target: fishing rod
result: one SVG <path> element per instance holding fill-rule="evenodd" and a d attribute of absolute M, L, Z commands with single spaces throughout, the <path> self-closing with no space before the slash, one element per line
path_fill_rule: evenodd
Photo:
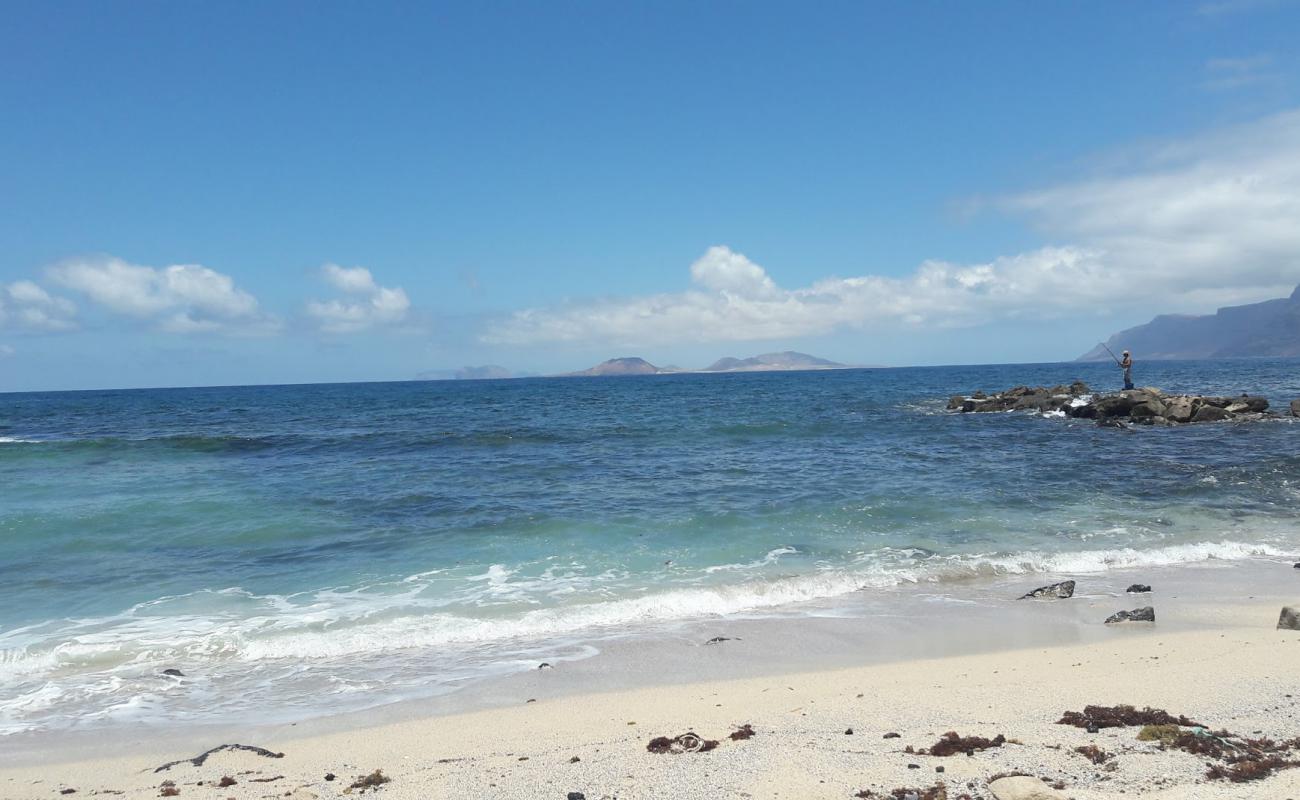
<path fill-rule="evenodd" d="M 1107 351 L 1118 366 L 1122 366 L 1122 364 L 1119 360 L 1105 343 L 1102 343 L 1103 348 Z"/>

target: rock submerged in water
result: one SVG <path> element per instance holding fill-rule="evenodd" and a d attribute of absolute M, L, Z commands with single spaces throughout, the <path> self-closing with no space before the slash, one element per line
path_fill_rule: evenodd
<path fill-rule="evenodd" d="M 1105 624 L 1113 624 L 1125 622 L 1155 622 L 1155 612 L 1153 607 L 1149 606 L 1130 611 L 1122 610 L 1112 615 L 1105 620 Z"/>
<path fill-rule="evenodd" d="M 1023 595 L 1020 599 L 1043 598 L 1066 599 L 1072 597 L 1076 584 L 1072 579 L 1038 588 Z"/>
<path fill-rule="evenodd" d="M 1284 606 L 1281 611 L 1277 627 L 1277 629 L 1294 630 L 1300 631 L 1300 609 L 1288 606 Z"/>
<path fill-rule="evenodd" d="M 1093 419 L 1104 427 L 1123 427 L 1126 422 L 1157 426 L 1177 424 L 1256 419 L 1278 416 L 1268 411 L 1269 403 L 1266 398 L 1247 394 L 1236 397 L 1197 395 L 1169 395 L 1154 387 L 1127 390 L 1112 394 L 1093 395 L 1083 381 L 1076 381 L 1068 386 L 1042 387 L 1017 386 L 1000 393 L 988 395 L 981 391 L 967 396 L 952 396 L 946 405 L 949 411 L 964 413 L 1007 411 L 1028 411 L 1084 419 Z M 1300 399 L 1290 403 L 1290 415 L 1300 417 Z"/>

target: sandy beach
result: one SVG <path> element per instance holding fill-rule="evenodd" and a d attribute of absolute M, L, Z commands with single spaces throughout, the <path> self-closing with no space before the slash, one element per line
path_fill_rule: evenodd
<path fill-rule="evenodd" d="M 1137 738 L 1142 726 L 1083 728 L 1058 723 L 1064 713 L 1091 706 L 1149 706 L 1237 736 L 1229 742 L 1266 737 L 1279 741 L 1300 737 L 1300 633 L 1275 629 L 1278 611 L 1297 575 L 1283 564 L 1183 574 L 1183 587 L 1203 586 L 1194 597 L 1154 604 L 1170 609 L 1154 624 L 1101 625 L 1094 620 L 1102 610 L 1147 604 L 1111 591 L 1059 601 L 1026 601 L 1008 608 L 1029 608 L 1049 622 L 1069 614 L 1093 620 L 1075 644 L 998 648 L 999 626 L 980 622 L 990 651 L 729 678 L 684 681 L 592 692 L 558 688 L 569 665 L 559 664 L 479 691 L 480 710 L 440 713 L 416 703 L 297 725 L 37 739 L 10 750 L 0 774 L 0 798 L 48 798 L 67 794 L 131 797 L 329 798 L 362 794 L 407 798 L 596 798 L 833 798 L 914 796 L 925 798 L 1055 797 L 1300 798 L 1300 769 L 1281 769 L 1261 779 L 1242 782 L 1207 777 L 1207 768 L 1224 760 Z M 751 621 L 745 637 L 693 649 L 699 659 L 755 652 L 755 636 L 788 634 L 803 622 Z M 924 753 L 950 731 L 962 737 L 1006 738 L 999 746 L 940 756 Z M 705 752 L 649 752 L 652 739 L 689 733 L 719 743 Z M 990 778 L 1018 774 L 1038 779 L 1039 794 L 993 794 Z M 185 760 L 224 744 L 250 745 L 283 757 L 236 749 L 213 753 L 197 766 Z M 1255 582 L 1258 592 L 1245 597 L 1233 580 Z M 387 781 L 369 787 L 363 779 L 378 770 Z M 582 663 L 589 674 L 603 662 L 598 658 Z M 1280 760 L 1300 760 L 1300 751 L 1289 749 Z M 748 725 L 753 736 L 730 737 Z"/>

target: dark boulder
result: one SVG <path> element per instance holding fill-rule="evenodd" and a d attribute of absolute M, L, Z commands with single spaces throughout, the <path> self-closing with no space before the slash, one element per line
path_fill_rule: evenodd
<path fill-rule="evenodd" d="M 1224 407 L 1208 404 L 1204 404 L 1199 407 L 1194 414 L 1191 421 L 1196 423 L 1220 421 L 1228 419 L 1232 416 Z"/>
<path fill-rule="evenodd" d="M 1131 593 L 1144 593 L 1151 592 L 1152 590 L 1151 586 L 1143 584 L 1132 584 L 1127 588 L 1126 592 Z"/>
<path fill-rule="evenodd" d="M 1153 607 L 1148 606 L 1130 611 L 1120 611 L 1112 615 L 1105 620 L 1105 624 L 1109 624 L 1125 622 L 1155 622 L 1155 613 Z"/>
<path fill-rule="evenodd" d="M 1071 580 L 1065 581 L 1038 588 L 1024 595 L 1018 599 L 1037 598 L 1049 598 L 1064 599 L 1072 597 L 1075 587 L 1075 581 Z"/>
<path fill-rule="evenodd" d="M 1300 631 L 1300 609 L 1288 606 L 1282 608 L 1277 626 L 1277 629 L 1295 630 Z"/>
<path fill-rule="evenodd" d="M 1300 399 L 1290 401 L 1290 414 L 1294 417 L 1300 417 Z"/>
<path fill-rule="evenodd" d="M 1101 398 L 1093 404 L 1098 418 L 1107 419 L 1117 417 L 1127 416 L 1138 403 L 1134 396 L 1114 395 Z"/>

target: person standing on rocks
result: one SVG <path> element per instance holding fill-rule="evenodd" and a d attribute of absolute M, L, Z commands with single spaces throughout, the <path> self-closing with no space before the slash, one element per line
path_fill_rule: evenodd
<path fill-rule="evenodd" d="M 1125 349 L 1122 354 L 1122 358 L 1119 365 L 1124 371 L 1124 390 L 1131 390 L 1135 388 L 1132 379 L 1132 373 L 1131 373 L 1133 361 L 1129 351 Z"/>

